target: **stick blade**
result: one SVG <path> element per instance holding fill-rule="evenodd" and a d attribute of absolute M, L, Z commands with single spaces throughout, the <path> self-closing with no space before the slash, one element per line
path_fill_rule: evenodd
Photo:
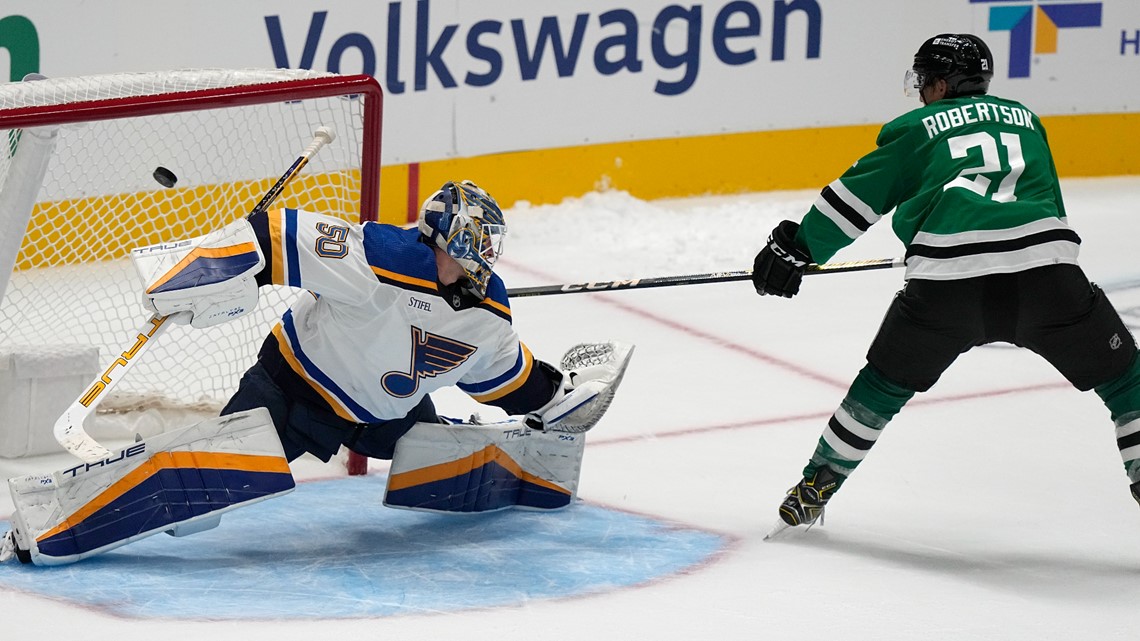
<path fill-rule="evenodd" d="M 81 422 L 72 421 L 72 413 L 69 408 L 57 421 L 53 430 L 54 436 L 61 446 L 74 455 L 87 463 L 95 463 L 111 457 L 111 452 L 88 435 L 83 428 Z"/>

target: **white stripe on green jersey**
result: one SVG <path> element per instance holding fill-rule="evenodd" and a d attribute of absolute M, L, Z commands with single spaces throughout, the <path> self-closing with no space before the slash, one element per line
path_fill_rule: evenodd
<path fill-rule="evenodd" d="M 1076 264 L 1080 239 L 1068 226 L 1053 159 L 1039 117 L 1015 101 L 983 95 L 942 100 L 900 116 L 881 128 L 876 149 L 859 160 L 838 179 L 825 187 L 803 221 L 796 240 L 821 264 L 859 237 L 884 216 L 893 212 L 892 228 L 907 249 L 907 278 L 946 280 L 1018 271 L 1056 263 Z"/>

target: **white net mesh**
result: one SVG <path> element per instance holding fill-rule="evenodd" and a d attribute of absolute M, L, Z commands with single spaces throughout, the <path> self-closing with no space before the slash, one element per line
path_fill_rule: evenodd
<path fill-rule="evenodd" d="M 248 95 L 268 83 L 300 81 L 315 85 L 340 79 L 329 74 L 289 70 L 185 70 L 181 71 L 54 79 L 0 85 L 0 197 L 26 187 L 27 177 L 11 162 L 23 134 L 10 123 L 32 109 L 68 120 L 83 112 L 83 101 L 124 103 L 116 117 L 62 125 L 17 252 L 5 262 L 4 246 L 16 243 L 0 238 L 0 272 L 15 263 L 0 305 L 0 345 L 96 344 L 105 364 L 134 343 L 135 331 L 147 317 L 140 304 L 140 285 L 126 255 L 135 247 L 202 235 L 246 214 L 301 153 L 319 126 L 332 127 L 338 138 L 321 150 L 275 204 L 359 220 L 363 172 L 378 172 L 380 167 L 361 167 L 366 96 L 359 94 L 284 100 L 278 97 L 262 104 L 235 106 L 227 96 Z M 154 405 L 218 407 L 235 389 L 243 371 L 251 365 L 264 336 L 295 295 L 296 290 L 262 288 L 259 310 L 237 321 L 206 330 L 174 326 L 135 367 L 100 409 L 121 409 L 143 402 Z M 201 92 L 192 110 L 144 116 L 134 115 L 173 92 Z M 174 188 L 164 188 L 151 175 L 161 165 L 179 178 Z M 28 219 L 28 214 L 0 209 L 0 217 Z"/>

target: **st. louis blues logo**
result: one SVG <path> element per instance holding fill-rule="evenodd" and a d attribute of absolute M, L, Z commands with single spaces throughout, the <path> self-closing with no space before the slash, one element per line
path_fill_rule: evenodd
<path fill-rule="evenodd" d="M 478 348 L 461 342 L 425 331 L 413 325 L 412 330 L 412 346 L 409 372 L 390 371 L 383 375 L 381 383 L 385 391 L 393 397 L 406 398 L 416 393 L 421 379 L 446 373 L 458 367 L 468 360 Z"/>

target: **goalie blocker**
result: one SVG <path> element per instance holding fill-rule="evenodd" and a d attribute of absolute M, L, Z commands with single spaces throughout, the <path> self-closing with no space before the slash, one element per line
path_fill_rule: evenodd
<path fill-rule="evenodd" d="M 258 287 L 254 276 L 264 268 L 265 260 L 252 228 L 244 218 L 209 234 L 191 239 L 139 248 L 131 251 L 131 259 L 144 287 L 144 307 L 163 316 L 175 315 L 176 322 L 187 322 L 196 328 L 206 328 L 236 319 L 254 310 L 258 300 Z"/>

